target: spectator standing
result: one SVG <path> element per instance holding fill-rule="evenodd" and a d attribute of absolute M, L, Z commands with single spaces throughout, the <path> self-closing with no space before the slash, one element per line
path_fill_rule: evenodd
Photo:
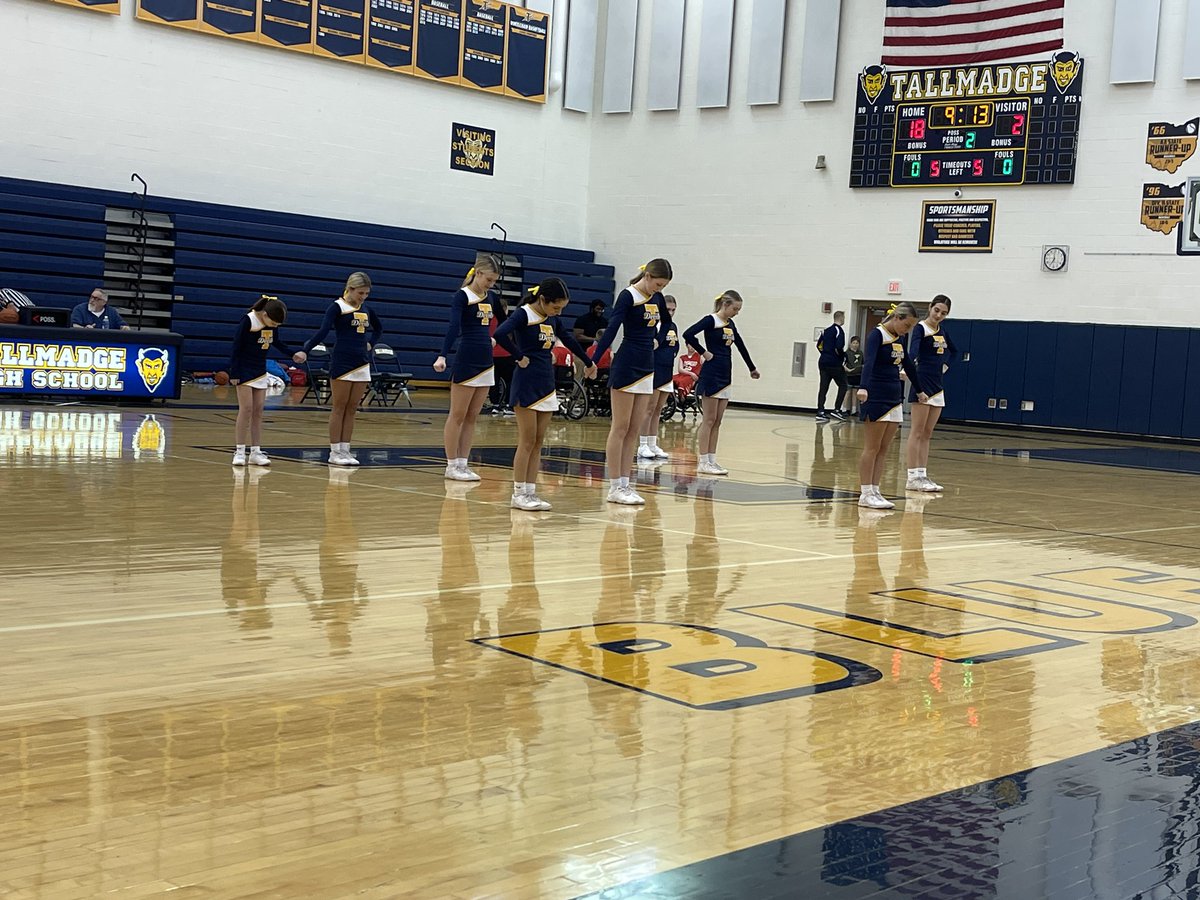
<path fill-rule="evenodd" d="M 845 351 L 844 311 L 834 312 L 833 324 L 824 330 L 817 346 L 820 354 L 818 362 L 820 382 L 816 420 L 819 424 L 829 422 L 831 416 L 842 422 L 849 417 L 842 411 L 847 385 L 844 369 Z M 830 413 L 826 412 L 825 405 L 829 386 L 831 381 L 838 386 L 834 410 Z"/>
<path fill-rule="evenodd" d="M 851 338 L 844 365 L 848 389 L 847 399 L 850 413 L 857 413 L 858 406 L 857 395 L 857 390 L 860 386 L 864 363 L 864 358 L 859 337 L 855 336 Z"/>

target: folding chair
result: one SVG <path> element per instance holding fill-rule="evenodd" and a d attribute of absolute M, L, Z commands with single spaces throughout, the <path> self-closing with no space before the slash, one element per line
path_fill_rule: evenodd
<path fill-rule="evenodd" d="M 378 405 L 395 406 L 400 396 L 404 396 L 410 408 L 414 406 L 410 394 L 409 382 L 414 375 L 412 373 L 401 371 L 399 363 L 394 350 L 386 344 L 376 344 L 372 350 L 373 369 L 371 387 L 372 396 L 369 402 Z"/>
<path fill-rule="evenodd" d="M 311 394 L 319 405 L 327 403 L 331 395 L 330 377 L 328 367 L 329 351 L 325 344 L 316 344 L 307 355 L 305 366 L 307 381 L 307 390 L 301 399 L 301 403 L 305 402 Z"/>

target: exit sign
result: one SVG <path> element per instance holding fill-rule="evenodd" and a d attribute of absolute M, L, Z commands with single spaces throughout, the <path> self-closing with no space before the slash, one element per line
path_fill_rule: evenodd
<path fill-rule="evenodd" d="M 902 282 L 899 280 L 890 280 L 887 284 L 887 293 L 892 295 L 901 294 L 902 292 Z"/>

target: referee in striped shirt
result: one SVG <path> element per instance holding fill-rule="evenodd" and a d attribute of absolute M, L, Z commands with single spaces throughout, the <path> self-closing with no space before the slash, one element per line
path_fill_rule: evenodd
<path fill-rule="evenodd" d="M 0 324 L 9 324 L 19 322 L 19 308 L 24 307 L 33 307 L 34 305 L 30 298 L 19 291 L 9 288 L 0 288 Z"/>

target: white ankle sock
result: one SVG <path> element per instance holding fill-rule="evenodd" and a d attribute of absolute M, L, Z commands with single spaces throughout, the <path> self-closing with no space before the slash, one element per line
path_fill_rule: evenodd
<path fill-rule="evenodd" d="M 860 496 L 867 496 L 871 494 L 871 485 L 867 484 L 860 484 Z"/>
<path fill-rule="evenodd" d="M 913 479 L 919 477 L 922 471 L 918 468 L 909 468 L 907 471 L 908 478 Z"/>
<path fill-rule="evenodd" d="M 514 482 L 513 489 L 513 496 L 519 496 L 524 494 L 526 489 L 526 484 L 519 482 Z"/>
<path fill-rule="evenodd" d="M 630 484 L 630 480 L 628 476 L 624 476 L 619 479 L 619 486 L 622 488 L 628 488 Z"/>
<path fill-rule="evenodd" d="M 639 446 L 650 446 L 651 439 L 647 436 L 641 435 L 643 436 L 639 436 Z"/>
<path fill-rule="evenodd" d="M 237 444 L 235 447 L 235 451 L 238 453 L 246 453 L 246 444 Z"/>
<path fill-rule="evenodd" d="M 250 446 L 250 453 L 256 453 L 261 452 L 261 446 L 257 445 Z"/>
<path fill-rule="evenodd" d="M 528 496 L 534 496 L 536 492 L 536 482 L 531 482 L 529 483 L 525 483 L 525 494 Z"/>
<path fill-rule="evenodd" d="M 659 449 L 657 436 L 648 436 L 648 442 L 651 449 L 657 450 Z"/>
<path fill-rule="evenodd" d="M 616 491 L 621 487 L 621 483 L 622 479 L 618 478 L 610 479 L 610 491 Z"/>
<path fill-rule="evenodd" d="M 925 467 L 922 467 L 917 469 L 918 476 L 923 478 L 927 477 L 927 471 Z"/>
<path fill-rule="evenodd" d="M 340 442 L 330 442 L 330 449 L 332 453 L 341 453 L 341 446 Z"/>

